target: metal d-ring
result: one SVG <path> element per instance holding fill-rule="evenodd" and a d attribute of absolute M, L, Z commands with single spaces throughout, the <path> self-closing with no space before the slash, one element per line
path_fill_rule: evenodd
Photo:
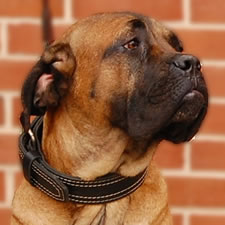
<path fill-rule="evenodd" d="M 33 132 L 30 128 L 28 131 L 29 136 L 30 136 L 33 143 L 34 145 L 36 142 L 35 137 Z"/>

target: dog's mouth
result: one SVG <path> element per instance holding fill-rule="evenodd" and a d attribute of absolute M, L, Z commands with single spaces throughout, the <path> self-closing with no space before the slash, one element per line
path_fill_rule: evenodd
<path fill-rule="evenodd" d="M 184 96 L 175 112 L 172 116 L 169 121 L 171 121 L 164 128 L 162 132 L 160 132 L 160 136 L 164 139 L 171 141 L 175 143 L 178 143 L 191 140 L 193 137 L 197 132 L 207 112 L 208 100 L 207 89 L 206 91 L 206 88 L 204 92 L 197 90 L 192 90 L 186 94 Z"/>

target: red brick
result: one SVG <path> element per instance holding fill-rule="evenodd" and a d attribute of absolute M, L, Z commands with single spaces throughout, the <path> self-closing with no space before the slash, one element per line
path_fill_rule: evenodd
<path fill-rule="evenodd" d="M 18 151 L 18 136 L 16 135 L 0 135 L 0 144 L 1 142 L 0 149 L 1 155 L 0 159 L 0 163 L 5 164 L 14 164 L 19 162 Z"/>
<path fill-rule="evenodd" d="M 55 39 L 60 38 L 62 35 L 72 24 L 70 25 L 59 25 L 55 27 L 54 28 Z"/>
<path fill-rule="evenodd" d="M 203 121 L 203 126 L 201 127 L 200 132 L 205 133 L 210 133 L 225 134 L 225 126 L 222 125 L 225 124 L 225 105 L 214 105 L 210 104 L 209 107 L 208 113 L 204 122 Z"/>
<path fill-rule="evenodd" d="M 13 118 L 13 125 L 16 127 L 21 127 L 20 119 L 20 115 L 22 111 L 22 107 L 21 100 L 20 98 L 14 98 L 13 101 L 13 113 L 14 111 Z M 30 120 L 32 123 L 32 121 L 35 117 L 36 116 L 31 116 Z"/>
<path fill-rule="evenodd" d="M 4 108 L 3 103 L 3 99 L 4 98 L 0 97 L 0 126 L 3 125 L 4 121 L 4 109 L 3 106 Z"/>
<path fill-rule="evenodd" d="M 206 169 L 219 170 L 223 170 L 225 169 L 225 165 L 224 161 L 225 157 L 225 143 L 221 142 L 212 142 L 208 142 L 204 141 L 206 142 L 193 142 L 192 147 L 192 165 L 193 169 Z"/>
<path fill-rule="evenodd" d="M 73 0 L 73 7 L 74 17 L 79 18 L 89 16 L 94 13 L 116 11 L 132 11 L 144 14 L 162 20 L 178 20 L 182 19 L 182 0 L 159 0 L 155 1 L 143 0 L 141 2 L 138 0 L 122 0 L 124 1 L 116 0 L 112 1 L 98 0 L 92 1 L 94 0 Z"/>
<path fill-rule="evenodd" d="M 0 9 L 0 14 L 1 16 L 20 17 L 28 16 L 29 17 L 40 17 L 42 12 L 42 1 L 38 0 L 39 1 L 27 0 L 22 0 L 24 1 L 18 0 L 1 0 Z M 62 17 L 63 15 L 63 0 L 50 0 L 49 2 L 49 6 L 52 16 L 57 17 Z"/>
<path fill-rule="evenodd" d="M 20 98 L 17 98 L 13 99 L 13 113 L 14 111 L 13 118 L 13 122 L 14 126 L 20 126 L 20 115 L 22 111 L 22 107 Z"/>
<path fill-rule="evenodd" d="M 17 189 L 21 183 L 22 180 L 24 176 L 23 175 L 22 171 L 21 171 L 15 174 L 15 189 Z"/>
<path fill-rule="evenodd" d="M 3 201 L 5 198 L 5 177 L 4 173 L 0 171 L 0 201 Z"/>
<path fill-rule="evenodd" d="M 164 141 L 159 145 L 159 146 L 155 155 L 155 159 L 157 163 L 157 165 L 161 168 L 181 168 L 183 165 L 183 145 L 177 145 Z"/>
<path fill-rule="evenodd" d="M 8 209 L 1 208 L 0 211 L 1 224 L 4 225 L 10 225 L 11 211 L 12 210 Z"/>
<path fill-rule="evenodd" d="M 225 97 L 225 90 L 224 86 L 225 82 L 225 75 L 224 77 L 225 72 L 225 68 L 223 67 L 211 67 L 203 66 L 203 72 L 205 76 L 206 82 L 208 86 L 210 96 L 213 97 Z"/>
<path fill-rule="evenodd" d="M 183 42 L 184 46 L 184 50 L 201 58 L 208 59 L 220 59 L 225 58 L 225 47 L 224 43 L 225 37 L 225 31 L 221 31 L 193 30 L 177 30 L 176 32 L 180 38 Z"/>
<path fill-rule="evenodd" d="M 25 24 L 17 24 L 15 25 L 9 25 L 8 31 L 9 33 L 9 49 L 10 53 L 36 53 L 40 54 L 43 48 L 42 43 L 41 30 L 39 25 Z"/>
<path fill-rule="evenodd" d="M 23 81 L 30 70 L 34 63 L 35 62 L 27 62 L 15 61 L 11 61 L 1 60 L 0 63 L 0 75 L 1 73 L 0 80 L 0 89 L 7 90 L 5 89 L 12 90 L 17 89 L 21 89 L 21 88 Z"/>
<path fill-rule="evenodd" d="M 222 22 L 220 23 L 225 22 L 225 13 L 224 15 L 225 7 L 224 0 L 204 0 L 204 4 L 202 0 L 191 0 L 192 16 L 192 20 L 195 22 L 213 22 L 215 23 Z"/>
<path fill-rule="evenodd" d="M 15 24 L 17 25 L 12 24 L 14 25 L 9 25 L 9 49 L 10 53 L 16 53 L 37 54 L 41 54 L 43 50 L 42 31 L 40 26 L 39 25 L 29 24 Z M 63 31 L 69 26 L 61 25 L 60 26 L 54 27 L 54 35 L 55 39 L 56 39 L 62 35 Z"/>
<path fill-rule="evenodd" d="M 174 214 L 176 215 L 173 215 L 173 225 L 183 225 L 183 216 L 178 214 Z"/>
<path fill-rule="evenodd" d="M 169 193 L 169 199 L 170 205 L 174 205 L 178 207 L 180 206 L 185 207 L 197 206 L 204 207 L 224 207 L 225 197 L 224 193 L 225 187 L 225 180 L 216 179 L 184 178 L 175 178 L 169 177 L 171 178 L 167 178 L 167 181 Z"/>
<path fill-rule="evenodd" d="M 207 225 L 224 225 L 225 223 L 225 216 L 215 216 L 199 215 L 192 215 L 190 219 L 191 222 L 190 225 L 204 225 L 202 224 Z"/>

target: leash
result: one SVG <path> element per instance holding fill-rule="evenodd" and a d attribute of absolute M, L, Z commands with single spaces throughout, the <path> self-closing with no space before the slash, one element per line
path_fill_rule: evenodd
<path fill-rule="evenodd" d="M 58 171 L 53 168 L 45 161 L 41 146 L 43 123 L 43 117 L 38 117 L 31 123 L 31 129 L 26 133 L 22 133 L 19 138 L 19 154 L 23 169 L 24 176 L 29 183 L 43 192 L 47 195 L 56 200 L 64 202 L 71 202 L 85 204 L 99 204 L 111 202 L 122 198 L 134 192 L 143 182 L 147 173 L 147 169 L 133 177 L 125 177 L 115 173 L 110 173 L 91 181 L 87 181 L 83 180 L 78 177 L 69 176 Z"/>
<path fill-rule="evenodd" d="M 51 12 L 49 7 L 49 3 L 48 0 L 42 0 L 42 6 L 43 6 L 41 18 L 42 20 L 42 36 L 44 50 L 54 39 L 52 21 L 52 17 Z"/>

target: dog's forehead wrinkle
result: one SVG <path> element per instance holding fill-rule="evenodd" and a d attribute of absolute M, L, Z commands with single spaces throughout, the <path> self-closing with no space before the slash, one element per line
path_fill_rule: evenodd
<path fill-rule="evenodd" d="M 150 20 L 152 29 L 151 32 L 153 36 L 154 42 L 155 40 L 160 41 L 160 45 L 158 46 L 165 46 L 166 51 L 168 51 L 168 46 L 175 51 L 182 52 L 183 50 L 183 45 L 181 41 L 177 35 L 169 28 L 163 24 L 153 19 Z"/>
<path fill-rule="evenodd" d="M 132 25 L 130 21 L 134 21 L 134 24 L 138 25 L 140 29 L 140 26 L 144 26 L 144 22 L 139 18 L 138 17 L 133 15 L 134 14 L 113 14 L 109 16 L 104 16 L 106 15 L 102 14 L 79 21 L 74 25 L 75 27 L 74 28 L 69 35 L 70 42 L 72 42 L 71 46 L 79 46 L 80 48 L 80 43 L 83 44 L 86 42 L 86 45 L 91 47 L 91 46 L 96 44 L 93 42 L 105 43 L 107 44 L 110 40 L 114 40 L 116 39 L 123 34 L 132 30 Z M 75 42 L 80 42 L 78 43 Z"/>

